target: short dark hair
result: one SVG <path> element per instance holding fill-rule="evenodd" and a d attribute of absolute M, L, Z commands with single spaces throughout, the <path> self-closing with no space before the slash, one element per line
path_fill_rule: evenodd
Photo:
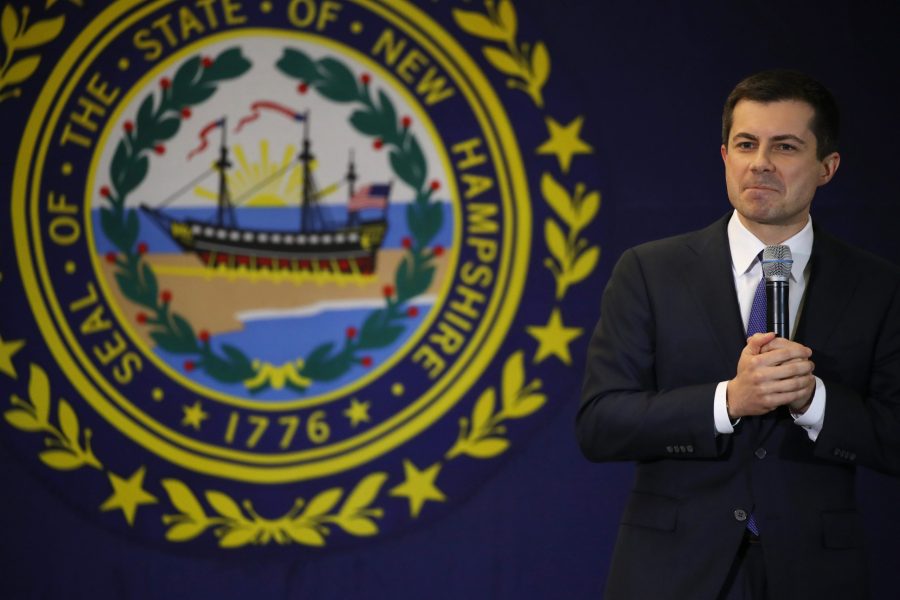
<path fill-rule="evenodd" d="M 815 136 L 817 144 L 817 158 L 821 159 L 837 150 L 839 131 L 839 109 L 833 96 L 825 86 L 805 74 L 791 70 L 777 69 L 764 71 L 751 75 L 739 82 L 729 95 L 725 103 L 722 119 L 722 143 L 727 147 L 728 139 L 733 122 L 733 111 L 739 101 L 746 100 L 764 103 L 786 100 L 796 100 L 805 102 L 813 108 L 814 114 L 810 127 Z"/>

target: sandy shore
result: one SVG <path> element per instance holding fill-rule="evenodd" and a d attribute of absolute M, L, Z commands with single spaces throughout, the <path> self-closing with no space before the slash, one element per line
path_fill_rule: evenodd
<path fill-rule="evenodd" d="M 302 309 L 328 300 L 366 300 L 383 298 L 384 285 L 393 285 L 396 268 L 405 251 L 399 250 L 381 250 L 378 255 L 378 266 L 375 275 L 364 277 L 314 276 L 307 274 L 261 271 L 254 272 L 206 268 L 196 256 L 183 254 L 147 254 L 146 258 L 157 278 L 160 290 L 171 292 L 173 310 L 187 319 L 197 331 L 205 330 L 212 334 L 239 330 L 244 327 L 236 315 L 245 311 Z M 127 317 L 134 323 L 141 308 L 123 297 L 114 276 L 114 267 L 104 261 L 104 274 L 108 288 Z M 438 259 L 436 275 L 426 294 L 436 295 L 446 271 L 446 259 Z"/>

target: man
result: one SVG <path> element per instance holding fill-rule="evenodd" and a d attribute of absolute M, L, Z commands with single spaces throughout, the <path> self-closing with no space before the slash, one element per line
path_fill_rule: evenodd
<path fill-rule="evenodd" d="M 636 481 L 622 519 L 606 590 L 608 598 L 640 599 L 787 598 L 866 598 L 863 533 L 854 498 L 854 471 L 858 464 L 889 473 L 900 473 L 900 268 L 839 242 L 811 223 L 810 206 L 816 189 L 832 180 L 841 161 L 837 152 L 838 110 L 830 93 L 816 81 L 793 71 L 768 71 L 746 78 L 730 93 L 723 115 L 723 155 L 727 193 L 735 211 L 703 230 L 639 246 L 623 253 L 602 296 L 601 317 L 590 344 L 577 432 L 582 451 L 591 461 L 637 460 Z M 789 245 L 794 259 L 789 284 L 791 340 L 746 330 L 762 271 L 758 255 L 768 245 Z"/>

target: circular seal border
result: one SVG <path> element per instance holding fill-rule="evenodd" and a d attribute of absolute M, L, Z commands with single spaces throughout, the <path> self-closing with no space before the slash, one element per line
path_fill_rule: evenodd
<path fill-rule="evenodd" d="M 530 196 L 524 168 L 509 169 L 508 164 L 523 165 L 514 134 L 504 111 L 483 74 L 470 57 L 447 32 L 414 6 L 387 7 L 362 0 L 356 3 L 380 14 L 387 20 L 407 19 L 416 41 L 432 55 L 443 59 L 442 65 L 453 77 L 476 114 L 484 125 L 482 130 L 491 155 L 508 159 L 497 166 L 507 166 L 507 172 L 498 168 L 498 183 L 504 203 L 509 203 L 511 194 L 526 206 L 530 204 Z M 361 464 L 386 451 L 397 447 L 433 423 L 451 407 L 471 388 L 483 371 L 466 371 L 458 380 L 453 377 L 463 369 L 461 357 L 441 381 L 451 381 L 442 389 L 432 388 L 416 402 L 394 418 L 405 417 L 415 425 L 398 430 L 388 439 L 382 438 L 350 456 L 331 458 L 309 465 L 292 465 L 260 470 L 258 456 L 250 456 L 256 466 L 222 463 L 213 457 L 199 457 L 182 448 L 169 445 L 168 459 L 190 470 L 225 476 L 244 481 L 272 483 L 305 479 L 338 472 Z M 33 131 L 51 102 L 50 82 L 60 80 L 77 58 L 85 57 L 84 66 L 100 52 L 95 46 L 89 53 L 85 51 L 88 42 L 97 41 L 96 34 L 84 31 L 70 47 L 82 49 L 79 55 L 65 54 L 40 94 L 26 131 Z M 32 241 L 19 233 L 15 240 L 23 282 L 45 338 L 63 348 L 63 340 L 47 327 L 50 319 L 35 278 L 24 258 Z M 19 214 L 26 197 L 39 198 L 40 180 L 32 180 L 34 172 L 42 172 L 44 156 L 38 155 L 34 170 L 27 173 L 18 172 L 14 178 L 14 214 Z M 517 244 L 530 248 L 531 224 L 529 211 L 518 211 L 511 236 L 504 239 L 506 246 L 501 254 L 508 257 L 515 235 Z M 17 162 L 26 161 L 32 156 L 31 149 L 38 145 L 45 153 L 49 142 L 49 127 L 41 133 L 25 133 Z M 507 283 L 513 284 L 517 300 L 524 289 L 527 260 L 518 260 L 513 266 Z M 79 391 L 94 392 L 82 373 L 63 361 L 62 368 Z M 494 327 L 508 328 L 519 305 L 507 299 Z M 113 4 L 93 22 L 106 26 L 130 7 Z M 107 420 L 114 426 L 132 435 L 132 424 L 123 412 L 115 411 Z M 481 351 L 490 356 L 500 347 L 502 337 L 487 338 Z M 76 72 L 80 77 L 69 79 L 60 98 L 67 99 L 86 69 L 83 65 Z M 131 437 L 144 447 L 153 440 L 142 430 Z M 137 19 L 168 2 L 160 2 L 135 13 Z M 57 123 L 63 104 L 58 103 L 47 122 Z M 456 60 L 437 51 L 435 42 L 456 54 Z M 44 265 L 38 263 L 38 270 L 44 280 L 48 277 Z M 96 395 L 89 393 L 84 396 L 95 407 Z M 496 294 L 492 301 L 492 310 L 501 302 Z M 52 299 L 48 299 L 53 311 L 60 311 Z M 474 81 L 468 81 L 465 72 L 475 74 Z M 481 93 L 476 96 L 470 87 L 473 84 Z M 487 114 L 497 117 L 492 121 L 486 118 Z M 484 107 L 474 100 L 484 101 Z M 111 38 L 109 32 L 102 40 Z"/>

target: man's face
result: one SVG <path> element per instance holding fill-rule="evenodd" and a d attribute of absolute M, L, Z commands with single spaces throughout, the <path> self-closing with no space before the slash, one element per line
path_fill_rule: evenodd
<path fill-rule="evenodd" d="M 769 237 L 785 234 L 780 240 L 762 240 L 768 243 L 779 243 L 802 228 L 807 222 L 811 202 L 817 187 L 828 182 L 836 172 L 839 162 L 839 154 L 833 153 L 820 160 L 816 158 L 817 142 L 810 126 L 815 111 L 806 102 L 789 100 L 766 103 L 742 100 L 734 108 L 732 126 L 726 146 L 722 146 L 721 151 L 725 166 L 727 192 L 731 203 L 737 211 L 744 225 L 762 239 L 761 231 Z"/>

